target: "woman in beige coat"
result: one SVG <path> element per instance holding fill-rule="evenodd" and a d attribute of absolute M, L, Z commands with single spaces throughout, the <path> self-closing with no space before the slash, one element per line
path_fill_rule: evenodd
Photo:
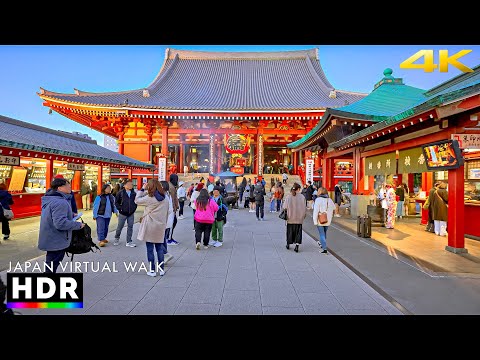
<path fill-rule="evenodd" d="M 294 252 L 298 252 L 299 246 L 302 242 L 302 226 L 304 219 L 306 215 L 305 198 L 301 193 L 301 187 L 298 183 L 294 183 L 289 195 L 286 198 L 283 205 L 283 209 L 287 209 L 287 230 L 286 239 L 287 241 L 286 248 L 289 249 L 290 244 L 295 244 Z"/>
<path fill-rule="evenodd" d="M 314 203 L 313 216 L 313 221 L 316 226 L 319 233 L 319 240 L 318 244 L 322 247 L 321 253 L 325 254 L 329 253 L 327 251 L 326 236 L 328 227 L 331 223 L 333 217 L 333 213 L 335 208 L 335 204 L 329 196 L 327 191 L 324 187 L 318 188 L 318 196 Z M 319 223 L 318 218 L 319 213 L 327 213 L 327 222 L 323 224 Z"/>
<path fill-rule="evenodd" d="M 155 179 L 150 179 L 137 194 L 135 200 L 136 204 L 145 206 L 144 213 L 141 218 L 139 230 L 137 237 L 138 240 L 146 242 L 147 258 L 150 265 L 150 270 L 146 274 L 150 276 L 156 276 L 156 268 L 158 268 L 159 273 L 162 277 L 164 273 L 163 267 L 164 255 L 166 252 L 164 245 L 164 236 L 168 218 L 169 202 L 165 201 L 165 192 L 159 181 Z M 155 264 L 154 247 L 157 254 L 158 267 Z"/>

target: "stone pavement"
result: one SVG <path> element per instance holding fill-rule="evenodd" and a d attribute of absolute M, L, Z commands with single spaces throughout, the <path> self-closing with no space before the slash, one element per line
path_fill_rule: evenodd
<path fill-rule="evenodd" d="M 84 274 L 84 309 L 22 309 L 17 312 L 24 314 L 217 314 L 403 314 L 400 310 L 378 293 L 334 256 L 320 254 L 318 244 L 305 233 L 299 254 L 285 248 L 285 225 L 276 213 L 266 213 L 264 222 L 256 221 L 255 215 L 244 209 L 230 211 L 224 231 L 224 246 L 217 248 L 195 250 L 192 213 L 191 208 L 185 207 L 186 219 L 178 221 L 173 237 L 181 244 L 169 247 L 169 252 L 175 256 L 166 266 L 166 276 L 148 277 L 144 271 L 126 271 L 124 262 L 146 262 L 145 245 L 137 240 L 137 248 L 125 248 L 126 228 L 123 232 L 120 246 L 113 246 L 112 241 L 98 253 L 75 255 L 75 262 L 99 262 L 100 270 L 106 263 L 112 271 L 115 263 L 117 272 L 93 272 L 89 264 Z M 108 239 L 113 240 L 114 233 L 110 231 Z M 138 224 L 135 224 L 134 238 L 138 230 Z M 43 262 L 43 256 L 35 261 Z M 5 270 L 1 275 L 5 279 Z"/>

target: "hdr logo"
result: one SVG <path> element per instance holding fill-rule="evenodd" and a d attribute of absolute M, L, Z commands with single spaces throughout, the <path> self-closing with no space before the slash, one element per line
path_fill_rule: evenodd
<path fill-rule="evenodd" d="M 83 273 L 78 273 L 60 274 L 44 273 L 7 273 L 7 308 L 83 308 Z"/>

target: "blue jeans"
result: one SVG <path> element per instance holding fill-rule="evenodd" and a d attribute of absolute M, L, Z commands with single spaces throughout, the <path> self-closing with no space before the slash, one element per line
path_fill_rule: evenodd
<path fill-rule="evenodd" d="M 276 200 L 277 204 L 277 209 L 276 209 L 278 213 L 280 210 L 282 200 L 280 199 L 278 199 Z"/>
<path fill-rule="evenodd" d="M 106 239 L 108 232 L 109 225 L 111 218 L 103 218 L 105 217 L 98 216 L 96 219 L 98 241 L 101 241 Z"/>
<path fill-rule="evenodd" d="M 60 263 L 63 259 L 65 254 L 65 249 L 61 250 L 51 251 L 47 251 L 46 256 L 46 260 L 45 273 L 56 273 L 56 271 Z M 50 270 L 50 267 L 54 268 L 52 269 L 53 271 Z"/>
<path fill-rule="evenodd" d="M 118 218 L 118 223 L 115 235 L 115 239 L 119 239 L 122 231 L 125 224 L 125 221 L 127 221 L 127 234 L 126 239 L 127 243 L 128 243 L 132 242 L 132 238 L 134 221 L 134 214 L 127 216 L 119 213 Z"/>
<path fill-rule="evenodd" d="M 270 203 L 270 210 L 271 212 L 275 211 L 276 204 L 276 200 L 274 199 L 272 199 Z"/>
<path fill-rule="evenodd" d="M 317 227 L 319 234 L 320 242 L 323 249 L 324 250 L 328 249 L 327 248 L 326 240 L 326 236 L 328 228 L 328 226 L 317 226 Z"/>
<path fill-rule="evenodd" d="M 150 265 L 151 272 L 152 271 L 156 271 L 156 270 L 154 250 L 154 247 L 157 254 L 157 259 L 158 263 L 162 263 L 164 260 L 164 255 L 166 251 L 164 244 L 166 243 L 156 243 L 146 242 L 147 255 L 147 259 Z M 162 264 L 160 268 L 164 269 L 164 264 Z"/>
<path fill-rule="evenodd" d="M 404 202 L 405 201 L 398 201 L 397 204 L 396 216 L 403 216 Z"/>

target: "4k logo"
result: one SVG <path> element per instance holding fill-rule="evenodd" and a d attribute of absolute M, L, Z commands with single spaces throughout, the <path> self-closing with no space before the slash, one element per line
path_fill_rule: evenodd
<path fill-rule="evenodd" d="M 462 50 L 450 56 L 449 55 L 448 50 L 439 50 L 439 64 L 434 63 L 434 50 L 421 50 L 405 60 L 400 64 L 400 68 L 405 69 L 422 69 L 426 72 L 432 72 L 438 68 L 440 72 L 448 72 L 448 66 L 451 65 L 464 72 L 473 72 L 473 70 L 462 63 L 458 59 L 473 51 L 471 50 Z M 415 64 L 414 62 L 423 57 L 424 57 L 424 62 L 422 65 L 421 63 Z"/>

